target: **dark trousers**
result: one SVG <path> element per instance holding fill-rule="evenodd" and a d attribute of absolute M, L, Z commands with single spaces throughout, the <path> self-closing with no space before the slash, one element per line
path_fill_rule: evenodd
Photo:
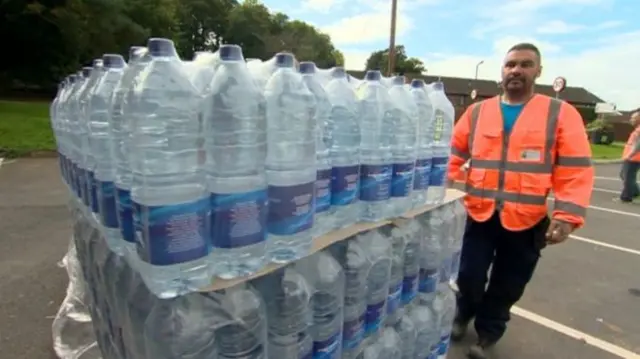
<path fill-rule="evenodd" d="M 622 165 L 620 176 L 623 182 L 623 189 L 620 196 L 620 199 L 625 202 L 631 202 L 635 198 L 640 196 L 640 188 L 637 182 L 637 175 L 640 168 L 640 162 L 624 161 Z"/>
<path fill-rule="evenodd" d="M 458 321 L 466 322 L 475 317 L 475 329 L 481 339 L 492 342 L 499 340 L 505 332 L 507 323 L 510 319 L 510 309 L 523 295 L 525 287 L 532 277 L 542 249 L 546 243 L 545 234 L 550 222 L 547 217 L 532 228 L 517 232 L 506 230 L 501 224 L 497 213 L 485 222 L 477 222 L 469 218 L 466 225 L 463 242 L 460 271 L 458 279 Z M 490 266 L 492 266 L 489 281 L 488 274 Z"/>

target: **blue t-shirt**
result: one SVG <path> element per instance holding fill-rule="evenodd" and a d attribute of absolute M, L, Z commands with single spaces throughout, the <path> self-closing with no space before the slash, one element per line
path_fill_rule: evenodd
<path fill-rule="evenodd" d="M 508 104 L 501 102 L 501 110 L 503 117 L 504 132 L 506 134 L 510 133 L 516 121 L 524 106 L 524 104 L 518 104 L 514 105 Z"/>

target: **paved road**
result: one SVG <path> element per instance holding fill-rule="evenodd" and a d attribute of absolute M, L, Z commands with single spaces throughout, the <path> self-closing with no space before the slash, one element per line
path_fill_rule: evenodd
<path fill-rule="evenodd" d="M 56 265 L 65 252 L 70 234 L 70 224 L 66 207 L 65 192 L 59 180 L 55 159 L 30 159 L 2 165 L 0 169 L 0 319 L 0 346 L 3 358 L 20 359 L 50 359 L 54 357 L 51 348 L 51 322 L 64 295 L 67 282 L 66 273 Z M 545 250 L 535 277 L 518 307 L 630 351 L 640 353 L 640 299 L 637 295 L 640 290 L 640 206 L 618 204 L 613 202 L 614 193 L 595 191 L 592 205 L 601 209 L 590 209 L 588 225 L 575 234 L 604 244 L 574 240 Z M 514 315 L 507 334 L 494 351 L 494 359 L 516 358 L 521 359 L 606 359 L 619 357 L 570 336 L 564 327 L 552 329 L 543 326 L 539 317 L 527 319 Z M 602 165 L 597 168 L 597 188 L 612 191 L 618 191 L 617 165 Z M 472 331 L 466 344 L 453 347 L 449 359 L 462 359 L 467 346 L 474 339 Z M 606 244 L 621 246 L 637 252 L 605 247 Z"/>

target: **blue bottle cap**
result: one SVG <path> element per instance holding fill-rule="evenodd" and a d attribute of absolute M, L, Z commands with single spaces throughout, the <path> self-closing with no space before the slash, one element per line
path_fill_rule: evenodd
<path fill-rule="evenodd" d="M 370 70 L 366 72 L 365 76 L 365 80 L 370 81 L 380 81 L 380 80 L 382 76 L 381 72 L 378 70 Z"/>
<path fill-rule="evenodd" d="M 120 55 L 116 54 L 106 54 L 104 55 L 103 56 L 103 66 L 106 68 L 122 68 L 126 65 L 125 64 L 124 58 Z"/>
<path fill-rule="evenodd" d="M 334 67 L 332 70 L 332 77 L 335 78 L 342 78 L 346 77 L 346 73 L 344 68 L 342 67 Z"/>
<path fill-rule="evenodd" d="M 129 50 L 128 57 L 129 62 L 133 61 L 138 60 L 146 50 L 146 47 L 142 46 L 131 46 Z"/>
<path fill-rule="evenodd" d="M 404 76 L 394 76 L 393 80 L 393 84 L 396 85 L 404 85 L 406 80 Z"/>
<path fill-rule="evenodd" d="M 439 81 L 440 82 L 435 82 L 433 85 L 433 89 L 437 91 L 444 91 L 444 85 L 443 83 Z"/>
<path fill-rule="evenodd" d="M 176 56 L 175 46 L 172 40 L 164 38 L 151 38 L 148 40 L 147 47 L 149 52 L 151 56 L 160 57 L 169 57 Z"/>
<path fill-rule="evenodd" d="M 226 45 L 222 45 L 219 49 L 219 54 L 222 61 L 244 61 L 243 53 L 241 47 L 237 45 L 228 44 Z"/>
<path fill-rule="evenodd" d="M 294 58 L 293 54 L 289 53 L 279 53 L 275 55 L 276 66 L 281 67 L 294 67 L 295 58 Z"/>
<path fill-rule="evenodd" d="M 91 75 L 92 69 L 92 67 L 83 67 L 81 71 L 83 77 L 87 78 Z"/>
<path fill-rule="evenodd" d="M 314 62 L 308 61 L 304 61 L 306 62 L 301 62 L 299 65 L 299 72 L 303 74 L 312 74 L 316 73 L 316 66 Z"/>
<path fill-rule="evenodd" d="M 411 87 L 414 88 L 423 88 L 425 87 L 425 83 L 424 80 L 418 79 L 413 79 L 411 82 Z"/>
<path fill-rule="evenodd" d="M 95 58 L 92 62 L 92 67 L 95 68 L 102 67 L 103 65 L 103 60 L 100 58 L 96 59 Z"/>

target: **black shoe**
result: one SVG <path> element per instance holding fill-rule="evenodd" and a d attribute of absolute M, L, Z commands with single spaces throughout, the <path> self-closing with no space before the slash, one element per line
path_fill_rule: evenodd
<path fill-rule="evenodd" d="M 466 335 L 468 327 L 469 321 L 464 321 L 456 319 L 453 323 L 452 328 L 451 335 L 450 337 L 452 341 L 457 342 L 463 339 Z"/>
<path fill-rule="evenodd" d="M 471 346 L 468 352 L 468 358 L 473 359 L 484 359 L 488 358 L 487 353 L 486 355 L 486 350 L 492 347 L 496 343 L 482 339 L 480 339 L 477 344 Z"/>

